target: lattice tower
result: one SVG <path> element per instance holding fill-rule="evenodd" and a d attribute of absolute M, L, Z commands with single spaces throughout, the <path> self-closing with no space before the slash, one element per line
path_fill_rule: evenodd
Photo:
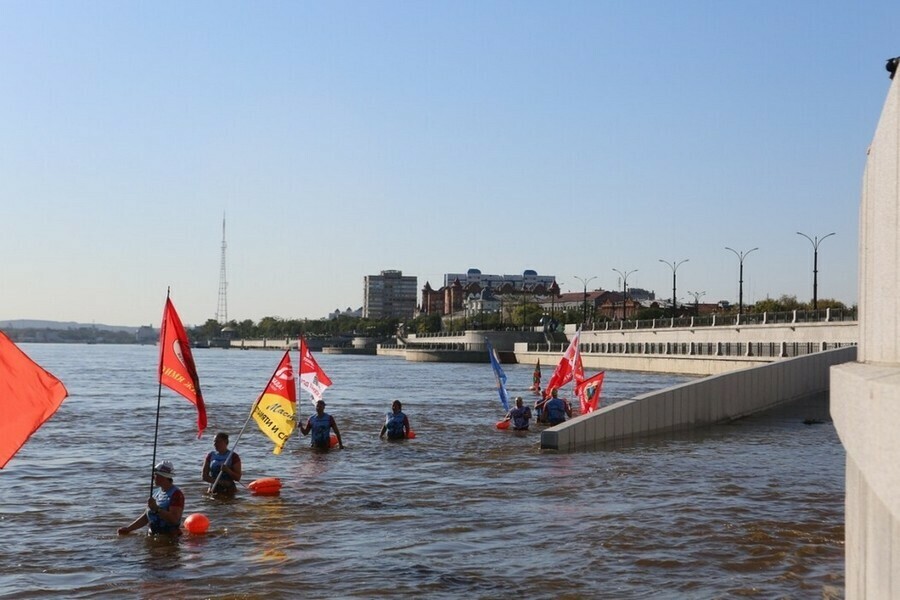
<path fill-rule="evenodd" d="M 220 275 L 218 293 L 218 301 L 216 313 L 216 321 L 224 326 L 228 322 L 227 309 L 227 288 L 226 265 L 226 246 L 227 248 L 225 233 L 225 217 L 223 213 L 221 256 Z"/>

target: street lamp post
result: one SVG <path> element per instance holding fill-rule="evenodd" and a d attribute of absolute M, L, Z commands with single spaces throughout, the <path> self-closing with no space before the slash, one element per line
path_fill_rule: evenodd
<path fill-rule="evenodd" d="M 526 315 L 525 317 L 526 309 L 526 289 L 525 284 L 523 281 L 522 290 L 522 331 L 525 331 L 526 325 Z"/>
<path fill-rule="evenodd" d="M 694 297 L 695 301 L 695 316 L 699 316 L 699 299 L 707 293 L 705 291 L 697 292 L 687 291 L 688 294 Z"/>
<path fill-rule="evenodd" d="M 560 293 L 560 289 L 559 284 L 554 277 L 554 280 L 549 289 L 549 291 L 551 298 L 551 319 L 555 321 L 555 300 L 559 297 Z"/>
<path fill-rule="evenodd" d="M 623 291 L 622 308 L 622 320 L 624 321 L 626 317 L 627 284 L 627 279 L 629 275 L 639 270 L 635 269 L 630 271 L 620 271 L 617 269 L 611 269 L 615 272 L 622 278 Z"/>
<path fill-rule="evenodd" d="M 817 236 L 813 238 L 801 232 L 797 232 L 797 234 L 802 236 L 809 240 L 813 247 L 814 251 L 814 260 L 813 273 L 814 277 L 813 284 L 813 309 L 818 311 L 817 304 L 817 256 L 819 244 L 827 238 L 831 236 L 835 235 L 835 231 L 824 236 L 820 240 Z"/>
<path fill-rule="evenodd" d="M 729 247 L 724 248 L 734 253 L 739 258 L 739 310 L 738 315 L 742 315 L 743 305 L 743 266 L 744 260 L 749 254 L 758 249 L 758 247 L 755 247 L 745 252 L 739 252 Z"/>
<path fill-rule="evenodd" d="M 597 278 L 596 275 L 586 279 L 577 276 L 573 276 L 577 279 L 582 282 L 584 287 L 583 302 L 583 317 L 582 328 L 586 325 L 587 299 L 587 286 L 590 281 Z"/>
<path fill-rule="evenodd" d="M 672 316 L 675 317 L 676 309 L 676 275 L 678 267 L 682 264 L 689 261 L 689 259 L 684 259 L 678 262 L 674 261 L 670 263 L 660 258 L 659 261 L 667 265 L 672 269 L 673 277 L 672 304 Z"/>

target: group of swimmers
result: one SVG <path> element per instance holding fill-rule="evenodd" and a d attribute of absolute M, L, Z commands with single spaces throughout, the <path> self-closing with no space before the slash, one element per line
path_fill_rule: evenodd
<path fill-rule="evenodd" d="M 558 390 L 555 388 L 551 390 L 550 397 L 546 399 L 541 398 L 535 402 L 535 412 L 539 423 L 554 426 L 564 422 L 567 417 L 572 417 L 572 410 L 568 401 L 564 398 L 558 398 Z M 510 421 L 513 430 L 521 431 L 528 430 L 532 412 L 529 406 L 524 406 L 523 398 L 520 396 L 515 398 L 515 407 L 508 412 L 504 420 Z"/>
<path fill-rule="evenodd" d="M 118 528 L 118 534 L 124 535 L 148 525 L 150 534 L 180 534 L 185 501 L 184 494 L 174 483 L 175 470 L 171 461 L 163 461 L 154 466 L 153 477 L 155 488 L 147 503 L 147 509 L 129 525 Z M 236 452 L 228 450 L 229 436 L 224 432 L 218 432 L 214 439 L 214 450 L 206 455 L 202 470 L 202 480 L 209 484 L 208 495 L 233 496 L 237 489 L 236 483 L 240 481 L 242 474 L 241 458 Z M 341 434 L 333 417 L 324 412 L 325 402 L 320 399 L 316 404 L 316 411 L 299 430 L 304 436 L 311 434 L 311 447 L 326 450 L 331 447 L 331 430 L 335 434 L 339 448 L 343 449 Z M 408 438 L 411 430 L 408 417 L 402 412 L 402 404 L 398 399 L 392 402 L 392 412 L 388 415 L 379 437 L 391 440 L 400 440 Z"/>

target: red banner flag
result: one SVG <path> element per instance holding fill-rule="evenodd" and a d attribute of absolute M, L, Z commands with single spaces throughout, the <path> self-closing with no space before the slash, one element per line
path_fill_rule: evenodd
<path fill-rule="evenodd" d="M 2 469 L 36 430 L 56 412 L 67 395 L 67 390 L 61 382 L 34 362 L 0 331 L 0 469 Z"/>
<path fill-rule="evenodd" d="M 550 396 L 551 391 L 556 388 L 560 388 L 570 382 L 574 378 L 578 384 L 584 377 L 582 362 L 579 345 L 580 329 L 573 338 L 563 356 L 560 360 L 547 385 L 543 392 L 542 397 L 546 399 Z"/>
<path fill-rule="evenodd" d="M 579 398 L 581 406 L 581 413 L 586 414 L 595 410 L 599 407 L 600 393 L 605 373 L 601 372 L 581 382 L 576 382 L 575 393 Z"/>
<path fill-rule="evenodd" d="M 207 419 L 198 377 L 186 332 L 171 300 L 167 297 L 160 334 L 160 382 L 174 391 L 180 394 L 197 407 L 198 415 L 198 439 L 207 425 Z"/>
<path fill-rule="evenodd" d="M 304 338 L 300 337 L 299 342 L 300 363 L 299 368 L 300 388 L 310 393 L 312 403 L 315 405 L 318 400 L 321 400 L 322 395 L 326 388 L 332 385 L 332 382 L 318 364 L 311 353 L 306 343 Z"/>

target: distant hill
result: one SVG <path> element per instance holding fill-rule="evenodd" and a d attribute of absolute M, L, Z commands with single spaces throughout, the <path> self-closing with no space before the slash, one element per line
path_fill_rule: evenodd
<path fill-rule="evenodd" d="M 16 319 L 14 320 L 0 320 L 0 329 L 4 330 L 27 329 L 74 330 L 72 329 L 92 328 L 99 330 L 117 332 L 124 332 L 133 334 L 137 332 L 138 327 L 122 326 L 115 326 L 93 323 L 64 322 L 45 320 Z"/>

